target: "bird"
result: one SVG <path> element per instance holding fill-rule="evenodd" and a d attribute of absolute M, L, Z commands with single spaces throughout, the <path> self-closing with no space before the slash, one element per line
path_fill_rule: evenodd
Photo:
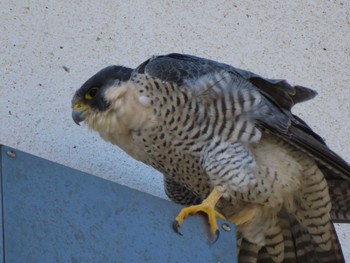
<path fill-rule="evenodd" d="M 71 102 L 73 120 L 77 124 L 83 123 L 90 129 L 98 133 L 105 140 L 119 147 L 133 158 L 150 166 L 162 173 L 165 193 L 172 201 L 185 206 L 174 219 L 173 228 L 179 235 L 182 224 L 189 215 L 202 212 L 207 215 L 212 234 L 218 238 L 219 232 L 216 217 L 235 223 L 237 228 L 237 262 L 344 262 L 344 257 L 332 222 L 350 222 L 350 165 L 326 145 L 325 141 L 303 120 L 291 112 L 294 105 L 314 98 L 318 93 L 312 89 L 297 85 L 293 86 L 283 79 L 268 79 L 254 73 L 212 60 L 191 55 L 173 53 L 165 55 L 152 56 L 135 68 L 116 65 L 106 67 L 87 80 L 75 93 Z"/>

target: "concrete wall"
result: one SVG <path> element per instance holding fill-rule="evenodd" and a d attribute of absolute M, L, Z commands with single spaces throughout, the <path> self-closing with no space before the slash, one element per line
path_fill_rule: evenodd
<path fill-rule="evenodd" d="M 101 140 L 96 134 L 74 124 L 71 119 L 70 100 L 75 90 L 89 77 L 106 65 L 119 64 L 134 67 L 152 55 L 173 52 L 189 53 L 225 62 L 273 78 L 285 78 L 294 84 L 300 84 L 316 89 L 320 95 L 314 100 L 296 107 L 295 111 L 326 139 L 329 146 L 350 162 L 350 85 L 350 2 L 345 0 L 291 1 L 276 2 L 271 0 L 257 1 L 231 0 L 199 1 L 195 4 L 190 1 L 90 1 L 42 1 L 4 1 L 0 2 L 0 23 L 1 27 L 0 42 L 0 142 L 71 167 L 115 181 L 164 198 L 160 174 L 129 158 L 118 149 Z M 347 257 L 350 262 L 350 226 L 336 226 Z"/>

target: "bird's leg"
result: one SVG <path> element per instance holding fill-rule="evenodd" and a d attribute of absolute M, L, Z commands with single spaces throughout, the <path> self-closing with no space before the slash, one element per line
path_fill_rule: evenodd
<path fill-rule="evenodd" d="M 255 217 L 256 213 L 258 210 L 257 206 L 254 206 L 253 208 L 240 211 L 237 215 L 231 217 L 227 220 L 233 223 L 237 226 L 241 225 L 249 221 L 254 217 Z"/>
<path fill-rule="evenodd" d="M 217 236 L 215 241 L 214 242 L 218 239 L 219 235 L 219 232 L 216 220 L 216 216 L 217 217 L 221 219 L 225 219 L 225 217 L 221 214 L 216 211 L 215 210 L 215 206 L 217 202 L 218 202 L 222 195 L 222 193 L 217 189 L 219 188 L 215 187 L 214 188 L 207 198 L 200 204 L 187 207 L 182 209 L 176 218 L 173 224 L 174 231 L 181 235 L 182 235 L 178 230 L 178 229 L 182 224 L 184 219 L 190 215 L 193 214 L 200 212 L 203 212 L 208 215 L 208 218 L 209 224 L 211 228 L 212 233 Z"/>

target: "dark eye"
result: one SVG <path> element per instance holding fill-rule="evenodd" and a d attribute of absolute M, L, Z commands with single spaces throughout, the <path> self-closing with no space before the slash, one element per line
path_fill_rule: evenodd
<path fill-rule="evenodd" d="M 99 89 L 98 87 L 94 87 L 92 88 L 86 93 L 85 98 L 88 100 L 90 100 L 95 97 L 99 90 Z"/>

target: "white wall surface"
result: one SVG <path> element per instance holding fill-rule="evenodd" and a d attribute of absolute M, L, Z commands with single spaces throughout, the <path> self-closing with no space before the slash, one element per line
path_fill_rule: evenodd
<path fill-rule="evenodd" d="M 62 164 L 165 198 L 161 178 L 157 172 L 131 159 L 118 149 L 101 140 L 98 135 L 74 124 L 71 118 L 70 102 L 74 92 L 82 83 L 99 70 L 107 65 L 118 64 L 135 67 L 152 55 L 173 52 L 189 53 L 228 63 L 241 68 L 247 69 L 271 78 L 286 78 L 293 84 L 299 84 L 316 89 L 320 93 L 316 99 L 296 107 L 295 111 L 326 139 L 329 146 L 350 162 L 350 2 L 346 0 L 312 0 L 276 1 L 268 0 L 256 1 L 234 0 L 173 1 L 124 1 L 88 0 L 84 1 L 52 0 L 13 1 L 1 0 L 0 8 L 0 143 L 17 148 Z M 350 225 L 338 225 L 337 229 L 347 258 L 350 263 Z"/>

